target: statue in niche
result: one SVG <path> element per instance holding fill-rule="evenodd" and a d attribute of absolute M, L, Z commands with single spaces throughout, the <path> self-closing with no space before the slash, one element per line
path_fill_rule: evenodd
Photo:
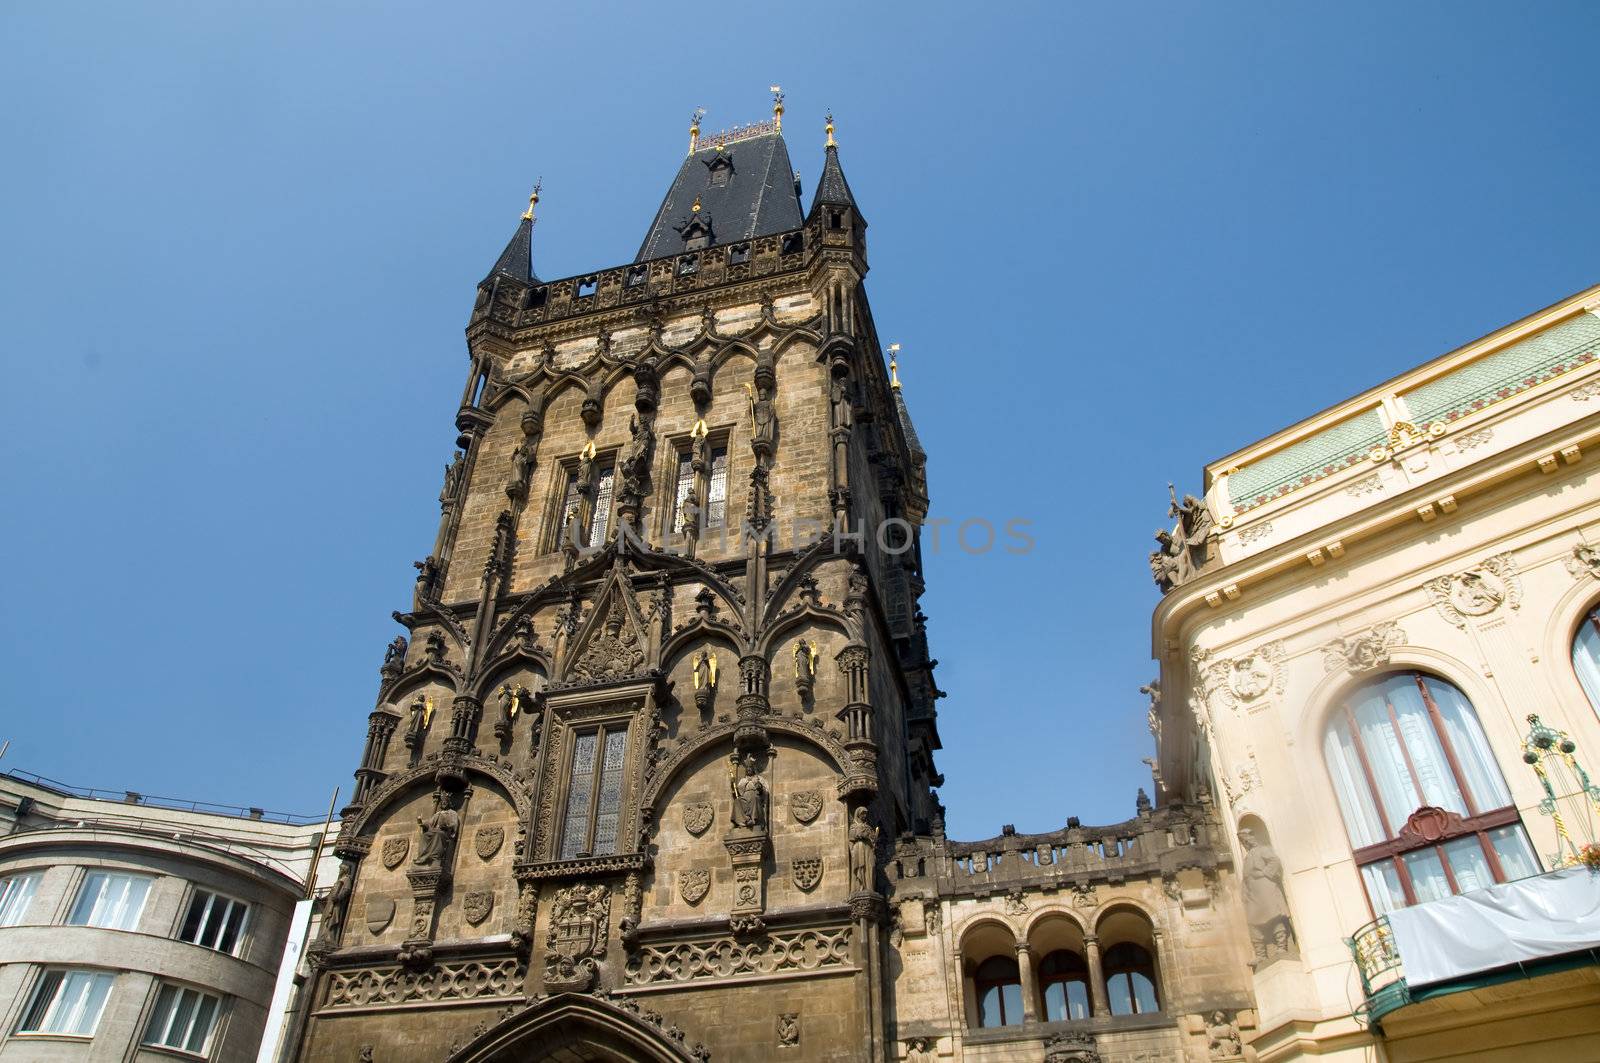
<path fill-rule="evenodd" d="M 718 665 L 716 655 L 703 648 L 693 661 L 693 678 L 694 698 L 697 709 L 702 712 L 707 711 L 711 704 L 718 679 Z"/>
<path fill-rule="evenodd" d="M 865 892 L 871 890 L 874 869 L 878 829 L 871 824 L 868 811 L 865 807 L 858 807 L 853 813 L 848 835 L 850 858 L 850 869 L 853 892 Z"/>
<path fill-rule="evenodd" d="M 853 412 L 848 390 L 843 381 L 836 380 L 831 384 L 830 397 L 832 411 L 833 427 L 839 429 L 848 429 L 852 427 L 853 419 Z"/>
<path fill-rule="evenodd" d="M 751 830 L 764 830 L 767 825 L 767 789 L 758 772 L 758 763 L 754 754 L 747 753 L 741 762 L 743 774 L 736 777 L 732 784 L 733 802 L 733 826 Z"/>
<path fill-rule="evenodd" d="M 434 793 L 435 810 L 428 819 L 416 818 L 421 832 L 421 839 L 413 866 L 447 868 L 454 843 L 460 827 L 460 814 L 454 809 L 454 797 L 449 791 L 439 790 Z"/>
<path fill-rule="evenodd" d="M 649 424 L 634 416 L 629 421 L 630 439 L 619 461 L 619 470 L 623 479 L 625 493 L 643 494 L 653 440 Z"/>
<path fill-rule="evenodd" d="M 413 601 L 413 610 L 420 610 L 436 599 L 437 591 L 436 583 L 441 571 L 438 560 L 431 555 L 413 564 L 418 571 L 418 575 L 414 584 Z"/>
<path fill-rule="evenodd" d="M 1245 852 L 1241 873 L 1243 887 L 1245 912 L 1256 962 L 1264 964 L 1298 956 L 1294 932 L 1282 883 L 1283 871 L 1282 865 L 1271 845 L 1257 837 L 1254 828 L 1242 827 L 1237 834 Z"/>
<path fill-rule="evenodd" d="M 794 652 L 794 672 L 797 691 L 803 699 L 810 697 L 814 687 L 816 676 L 816 666 L 819 655 L 817 650 L 806 639 L 802 638 L 797 641 Z"/>
<path fill-rule="evenodd" d="M 525 440 L 518 445 L 513 453 L 512 466 L 512 471 L 509 485 L 516 488 L 525 488 L 531 471 L 534 459 L 534 449 L 529 441 Z"/>
<path fill-rule="evenodd" d="M 772 396 L 772 386 L 764 374 L 758 374 L 757 383 L 753 390 L 747 384 L 752 420 L 752 448 L 758 458 L 770 459 L 773 453 L 778 423 Z"/>
<path fill-rule="evenodd" d="M 680 520 L 679 531 L 685 539 L 685 555 L 694 558 L 701 524 L 701 510 L 696 489 L 692 485 L 686 492 L 680 507 Z"/>

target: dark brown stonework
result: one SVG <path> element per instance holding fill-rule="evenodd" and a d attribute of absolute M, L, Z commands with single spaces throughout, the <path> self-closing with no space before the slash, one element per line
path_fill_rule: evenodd
<path fill-rule="evenodd" d="M 470 361 L 440 500 L 441 525 L 385 659 L 355 792 L 335 847 L 347 867 L 319 953 L 301 1059 L 540 1060 L 561 1045 L 592 1045 L 550 1058 L 869 1060 L 928 1058 L 983 1036 L 961 1012 L 962 928 L 986 905 L 1010 919 L 1057 904 L 1078 912 L 1137 886 L 1161 905 L 1189 890 L 1209 899 L 1225 866 L 1208 809 L 1141 805 L 1138 818 L 1090 837 L 1082 828 L 967 845 L 946 840 L 936 792 L 937 698 L 923 614 L 917 526 L 928 510 L 924 455 L 887 373 L 864 290 L 866 228 L 831 147 L 816 202 L 799 226 L 717 243 L 734 218 L 657 222 L 711 244 L 583 277 L 543 283 L 531 267 L 529 220 L 480 288 L 466 333 Z M 1118 1035 L 1159 1050 L 1180 1035 L 1168 1014 L 1128 1025 L 1097 1014 L 1091 1043 L 1109 1061 Z M 913 549 L 889 553 L 871 531 L 889 517 L 908 522 Z M 1235 1012 L 1249 1003 L 1222 983 L 1200 1006 Z M 684 474 L 695 529 L 678 534 L 678 484 Z M 737 173 L 759 137 L 723 145 Z M 1010 1031 L 1042 1059 L 1046 1029 Z M 709 177 L 693 156 L 673 188 Z M 865 537 L 825 535 L 837 521 Z"/>

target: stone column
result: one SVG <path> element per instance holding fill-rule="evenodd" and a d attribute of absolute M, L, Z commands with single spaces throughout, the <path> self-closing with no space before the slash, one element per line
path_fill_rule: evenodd
<path fill-rule="evenodd" d="M 1085 935 L 1086 958 L 1089 974 L 1093 1017 L 1107 1017 L 1110 1013 L 1101 961 L 1101 956 L 1098 937 L 1094 935 Z"/>
<path fill-rule="evenodd" d="M 1026 1024 L 1040 1021 L 1039 1011 L 1038 990 L 1031 955 L 1031 945 L 1027 942 L 1019 942 L 1014 945 L 1020 976 L 1020 981 L 1023 1009 L 1023 1019 Z"/>

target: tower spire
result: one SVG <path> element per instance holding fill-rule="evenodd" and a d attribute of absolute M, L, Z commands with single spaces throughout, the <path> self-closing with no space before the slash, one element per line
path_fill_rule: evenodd
<path fill-rule="evenodd" d="M 488 283 L 498 276 L 525 284 L 534 284 L 540 282 L 532 267 L 532 233 L 535 209 L 540 197 L 542 186 L 542 177 L 536 184 L 529 198 L 528 208 L 522 215 L 517 228 L 483 283 Z"/>
<path fill-rule="evenodd" d="M 826 116 L 826 142 L 825 147 L 830 148 L 836 148 L 837 146 L 834 137 L 834 120 L 830 109 Z"/>

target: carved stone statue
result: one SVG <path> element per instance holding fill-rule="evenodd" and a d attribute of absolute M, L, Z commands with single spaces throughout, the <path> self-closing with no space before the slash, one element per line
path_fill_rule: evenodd
<path fill-rule="evenodd" d="M 1246 827 L 1240 829 L 1238 836 L 1245 853 L 1241 871 L 1246 919 L 1249 926 L 1252 945 L 1257 963 L 1269 963 L 1281 958 L 1291 958 L 1298 955 L 1294 932 L 1282 884 L 1283 874 L 1282 864 L 1272 847 L 1257 838 L 1254 830 Z"/>
<path fill-rule="evenodd" d="M 529 440 L 525 440 L 516 447 L 513 453 L 511 477 L 508 486 L 526 489 L 527 484 L 534 460 L 534 449 Z"/>
<path fill-rule="evenodd" d="M 446 466 L 443 485 L 439 498 L 442 505 L 447 504 L 457 497 L 464 471 L 464 452 L 457 450 L 451 463 Z"/>
<path fill-rule="evenodd" d="M 710 706 L 717 683 L 717 660 L 716 655 L 703 648 L 694 660 L 693 673 L 694 700 L 698 710 L 705 712 Z"/>
<path fill-rule="evenodd" d="M 437 579 L 441 570 L 438 560 L 433 555 L 412 564 L 419 571 L 414 585 L 413 604 L 414 610 L 419 610 L 437 598 Z"/>
<path fill-rule="evenodd" d="M 802 698 L 809 697 L 814 687 L 816 675 L 817 650 L 806 639 L 802 638 L 797 641 L 794 652 L 794 671 L 796 687 Z"/>
<path fill-rule="evenodd" d="M 835 380 L 832 384 L 830 390 L 830 400 L 832 411 L 832 427 L 838 429 L 848 429 L 852 427 L 853 421 L 853 413 L 852 406 L 847 389 L 842 381 Z"/>
<path fill-rule="evenodd" d="M 733 826 L 754 830 L 764 830 L 768 824 L 767 813 L 767 789 L 758 772 L 758 765 L 755 755 L 746 753 L 742 761 L 742 775 L 737 777 L 732 785 L 733 797 Z"/>
<path fill-rule="evenodd" d="M 622 492 L 636 495 L 643 493 L 645 483 L 648 478 L 648 467 L 653 446 L 653 437 L 650 424 L 636 417 L 630 417 L 629 427 L 630 439 L 619 460 L 619 468 L 623 481 Z"/>
<path fill-rule="evenodd" d="M 1236 1022 L 1230 1019 L 1224 1011 L 1215 1010 L 1205 1025 L 1210 1058 L 1216 1060 L 1225 1060 L 1243 1057 L 1241 1038 Z"/>
<path fill-rule="evenodd" d="M 879 831 L 870 823 L 868 811 L 865 807 L 859 807 L 854 811 L 848 834 L 852 892 L 863 892 L 871 889 L 875 864 L 876 844 Z"/>
<path fill-rule="evenodd" d="M 421 832 L 421 840 L 412 864 L 419 867 L 447 867 L 460 826 L 460 816 L 454 807 L 454 796 L 447 791 L 441 790 L 434 794 L 435 810 L 428 819 L 416 818 Z"/>
<path fill-rule="evenodd" d="M 1210 536 L 1214 523 L 1210 510 L 1202 500 L 1187 494 L 1179 502 L 1173 485 L 1169 484 L 1169 517 L 1177 519 L 1172 531 L 1157 531 L 1158 549 L 1150 554 L 1150 566 L 1153 578 L 1163 592 L 1186 582 L 1202 570 L 1210 559 Z"/>
<path fill-rule="evenodd" d="M 773 454 L 778 424 L 778 420 L 773 401 L 771 384 L 759 373 L 757 383 L 750 396 L 752 423 L 752 448 L 758 459 L 769 461 Z"/>
<path fill-rule="evenodd" d="M 322 918 L 320 938 L 330 948 L 338 948 L 348 903 L 352 890 L 354 872 L 351 864 L 347 860 L 342 865 L 337 879 L 322 902 Z"/>
<path fill-rule="evenodd" d="M 387 672 L 398 672 L 403 669 L 404 659 L 408 649 L 408 640 L 403 636 L 396 636 L 386 649 L 381 671 Z"/>
<path fill-rule="evenodd" d="M 685 552 L 688 557 L 694 557 L 700 530 L 702 514 L 696 489 L 691 486 L 686 492 L 680 507 L 680 520 L 679 531 L 685 539 Z"/>

